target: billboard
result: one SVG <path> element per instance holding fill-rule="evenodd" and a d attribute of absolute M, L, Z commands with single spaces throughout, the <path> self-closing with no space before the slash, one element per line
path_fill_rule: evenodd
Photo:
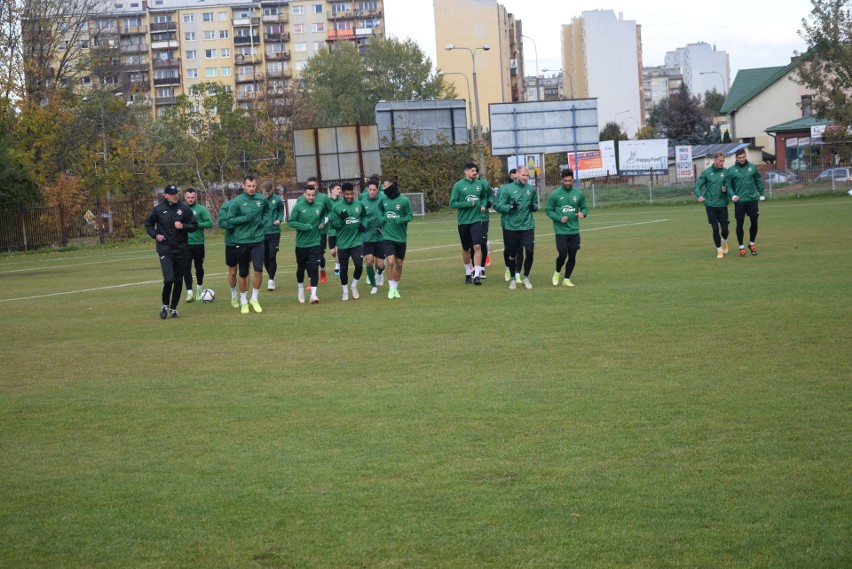
<path fill-rule="evenodd" d="M 378 132 L 376 125 L 355 125 L 339 127 L 303 129 L 294 131 L 294 152 L 297 180 L 302 181 L 314 176 L 321 180 L 363 180 L 366 176 L 381 172 Z"/>
<path fill-rule="evenodd" d="M 599 143 L 599 150 L 592 151 L 578 152 L 576 158 L 574 153 L 567 153 L 568 163 L 567 167 L 573 169 L 575 179 L 588 179 L 604 177 L 610 174 L 615 175 L 617 171 L 615 160 L 615 149 L 613 141 L 603 141 Z"/>
<path fill-rule="evenodd" d="M 396 140 L 406 132 L 414 134 L 415 144 L 421 146 L 430 146 L 446 140 L 455 144 L 464 144 L 468 143 L 467 109 L 465 100 L 447 100 L 381 101 L 376 104 L 375 111 L 381 148 L 387 147 L 389 143 Z"/>
<path fill-rule="evenodd" d="M 675 151 L 677 175 L 677 179 L 690 179 L 694 177 L 693 170 L 692 146 L 676 146 Z"/>
<path fill-rule="evenodd" d="M 523 155 L 598 149 L 599 131 L 597 121 L 597 99 L 578 99 L 572 100 L 530 102 L 498 103 L 489 105 L 492 147 L 492 154 L 498 156 Z"/>
<path fill-rule="evenodd" d="M 668 139 L 655 139 L 653 140 L 619 140 L 619 173 L 624 176 L 656 174 L 668 174 Z"/>

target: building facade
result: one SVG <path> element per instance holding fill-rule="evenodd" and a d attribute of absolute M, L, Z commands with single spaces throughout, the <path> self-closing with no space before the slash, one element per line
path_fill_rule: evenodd
<path fill-rule="evenodd" d="M 453 84 L 457 93 L 462 97 L 470 89 L 473 94 L 473 62 L 470 51 L 474 53 L 479 103 L 483 128 L 489 128 L 489 104 L 523 100 L 523 50 L 521 22 L 494 0 L 434 0 L 434 6 L 438 69 L 444 73 L 444 78 Z M 447 45 L 452 45 L 457 49 L 445 50 Z M 478 49 L 486 46 L 488 50 Z"/>
<path fill-rule="evenodd" d="M 545 101 L 562 100 L 566 99 L 564 90 L 565 82 L 562 72 L 548 76 L 529 76 L 525 78 L 526 91 L 525 92 L 525 100 L 530 101 Z"/>
<path fill-rule="evenodd" d="M 728 92 L 728 88 L 730 84 L 730 68 L 729 57 L 726 52 L 716 50 L 715 46 L 702 42 L 697 42 L 666 53 L 664 68 L 678 70 L 690 92 L 695 95 L 703 96 L 705 92 L 715 90 L 724 95 Z"/>
<path fill-rule="evenodd" d="M 566 92 L 573 92 L 573 98 L 596 98 L 598 102 L 598 120 L 600 129 L 608 122 L 616 122 L 631 138 L 645 122 L 645 100 L 643 82 L 641 27 L 632 20 L 624 20 L 622 14 L 617 15 L 611 10 L 583 11 L 580 17 L 573 18 L 571 23 L 562 26 L 563 69 L 565 74 Z"/>

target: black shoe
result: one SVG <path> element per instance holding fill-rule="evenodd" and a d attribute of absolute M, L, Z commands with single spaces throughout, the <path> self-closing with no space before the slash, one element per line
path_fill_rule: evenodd
<path fill-rule="evenodd" d="M 471 275 L 467 275 L 465 279 L 465 284 L 468 285 L 472 284 L 472 279 Z"/>
<path fill-rule="evenodd" d="M 478 275 L 477 277 L 474 277 L 473 281 L 474 285 L 478 285 L 476 286 L 483 284 L 481 283 L 481 279 Z"/>
<path fill-rule="evenodd" d="M 167 305 L 162 305 L 161 309 L 159 314 L 161 319 L 166 319 L 168 316 L 168 311 L 169 309 Z"/>
<path fill-rule="evenodd" d="M 170 309 L 169 314 L 170 318 L 179 318 L 179 315 L 177 310 L 175 309 Z"/>

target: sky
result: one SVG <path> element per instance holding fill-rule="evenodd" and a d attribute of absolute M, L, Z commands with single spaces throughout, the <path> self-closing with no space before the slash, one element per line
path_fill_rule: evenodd
<path fill-rule="evenodd" d="M 622 13 L 625 20 L 633 20 L 642 27 L 643 66 L 663 65 L 666 52 L 691 43 L 706 42 L 729 54 L 732 81 L 740 69 L 788 65 L 794 53 L 804 51 L 805 43 L 798 34 L 802 21 L 811 11 L 811 0 L 766 0 L 710 3 L 678 2 L 671 0 L 611 0 L 600 2 L 580 2 L 573 0 L 497 0 L 522 21 L 523 35 L 534 39 L 524 39 L 526 75 L 533 75 L 536 71 L 536 50 L 538 55 L 538 70 L 561 68 L 561 27 L 585 10 L 608 9 Z M 403 40 L 409 38 L 417 42 L 435 65 L 436 57 L 433 0 L 384 0 L 387 35 Z"/>

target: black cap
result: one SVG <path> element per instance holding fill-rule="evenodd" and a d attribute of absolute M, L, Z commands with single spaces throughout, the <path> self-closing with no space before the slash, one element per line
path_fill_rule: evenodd
<path fill-rule="evenodd" d="M 174 195 L 178 193 L 178 189 L 177 186 L 173 185 L 168 185 L 164 187 L 163 193 L 169 195 Z"/>

